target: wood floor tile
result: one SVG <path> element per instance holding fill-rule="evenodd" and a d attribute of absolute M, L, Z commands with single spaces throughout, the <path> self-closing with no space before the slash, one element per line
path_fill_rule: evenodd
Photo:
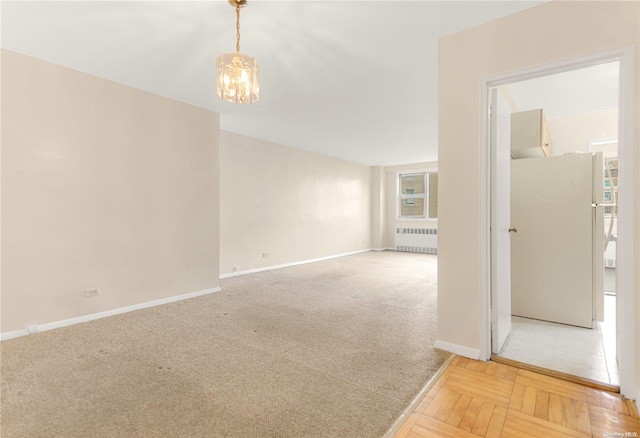
<path fill-rule="evenodd" d="M 549 392 L 543 391 L 538 391 L 536 397 L 534 416 L 543 420 L 548 421 L 549 419 L 549 399 L 550 395 Z"/>
<path fill-rule="evenodd" d="M 435 418 L 443 422 L 446 422 L 453 410 L 459 399 L 461 395 L 460 393 L 452 392 L 447 399 L 442 405 L 439 410 L 435 416 Z"/>
<path fill-rule="evenodd" d="M 530 434 L 525 431 L 523 431 L 516 429 L 509 425 L 505 425 L 500 436 L 502 438 L 536 438 L 536 436 Z"/>
<path fill-rule="evenodd" d="M 587 402 L 577 401 L 575 407 L 576 426 L 576 430 L 590 434 L 592 433 L 591 426 L 591 422 Z"/>
<path fill-rule="evenodd" d="M 499 363 L 475 361 L 460 357 L 455 357 L 396 433 L 394 438 L 423 438 L 427 437 L 448 438 L 494 437 L 517 438 L 539 437 L 562 438 L 600 437 L 613 433 L 640 433 L 640 419 L 635 403 L 621 398 L 619 394 L 615 394 Z"/>
<path fill-rule="evenodd" d="M 405 421 L 395 435 L 396 438 L 406 438 L 411 431 L 411 430 L 416 423 L 420 415 L 416 413 L 411 413 L 413 414 L 409 415 Z"/>
<path fill-rule="evenodd" d="M 549 421 L 555 424 L 562 425 L 563 423 L 562 396 L 554 393 L 550 393 L 549 400 Z"/>
<path fill-rule="evenodd" d="M 484 402 L 481 407 L 478 416 L 474 425 L 472 429 L 472 434 L 479 436 L 484 437 L 488 428 L 490 422 L 494 412 L 495 406 L 494 404 L 488 402 Z"/>
<path fill-rule="evenodd" d="M 541 375 L 532 376 L 533 373 L 527 371 L 519 373 L 515 381 L 529 387 L 555 393 L 578 400 L 586 400 L 586 395 L 583 387 L 579 385 L 568 382 L 564 382 L 559 379 Z"/>
<path fill-rule="evenodd" d="M 481 408 L 483 402 L 476 399 L 472 399 L 472 400 L 460 423 L 459 422 L 458 428 L 464 431 L 471 432 L 472 428 L 475 423 Z"/>
<path fill-rule="evenodd" d="M 528 415 L 534 415 L 536 401 L 537 389 L 531 386 L 526 386 L 524 394 L 522 407 L 521 412 L 522 412 Z"/>
<path fill-rule="evenodd" d="M 619 432 L 617 433 L 636 432 L 640 437 L 640 418 L 627 415 L 606 409 L 605 407 L 593 407 L 589 406 L 589 413 L 591 420 L 592 430 L 594 434 L 600 434 L 601 437 L 606 432 Z"/>
<path fill-rule="evenodd" d="M 562 397 L 563 415 L 563 426 L 568 427 L 566 428 L 576 429 L 577 425 L 577 420 L 574 415 L 575 411 L 575 405 L 576 401 L 574 399 L 567 397 Z"/>
<path fill-rule="evenodd" d="M 451 415 L 447 418 L 446 422 L 451 425 L 457 427 L 460 423 L 467 409 L 472 401 L 473 400 L 471 396 L 464 394 L 466 395 L 461 395 L 456 405 L 451 413 Z"/>
<path fill-rule="evenodd" d="M 519 411 L 522 410 L 522 405 L 523 405 L 525 390 L 528 388 L 522 384 L 516 383 L 514 387 L 510 401 L 509 409 L 514 409 Z"/>
<path fill-rule="evenodd" d="M 504 426 L 504 424 L 508 410 L 504 407 L 496 406 L 495 408 L 485 435 L 487 437 L 500 437 Z"/>
<path fill-rule="evenodd" d="M 433 418 L 423 417 L 419 419 L 414 427 L 418 429 L 421 433 L 426 434 L 423 436 L 433 436 L 441 438 L 461 438 L 459 437 L 468 438 L 478 438 L 470 433 L 449 425 Z"/>
<path fill-rule="evenodd" d="M 505 424 L 517 424 L 522 426 L 527 433 L 531 433 L 537 436 L 553 438 L 564 438 L 569 437 L 586 438 L 590 438 L 591 435 L 576 430 L 572 428 L 557 425 L 520 412 L 513 411 L 509 411 L 506 419 Z"/>

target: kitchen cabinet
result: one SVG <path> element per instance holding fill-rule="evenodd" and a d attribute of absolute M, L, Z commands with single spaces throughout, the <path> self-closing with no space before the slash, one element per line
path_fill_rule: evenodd
<path fill-rule="evenodd" d="M 544 110 L 540 109 L 513 113 L 511 115 L 511 157 L 515 159 L 524 158 L 545 157 L 551 155 L 551 138 L 544 114 Z"/>

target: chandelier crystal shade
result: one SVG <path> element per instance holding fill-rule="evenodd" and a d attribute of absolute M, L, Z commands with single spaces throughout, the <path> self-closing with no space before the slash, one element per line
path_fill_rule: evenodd
<path fill-rule="evenodd" d="M 217 59 L 216 63 L 217 77 L 217 94 L 220 99 L 233 103 L 240 104 L 249 104 L 259 101 L 259 67 L 256 59 L 250 56 L 246 55 L 240 53 L 240 8 L 246 6 L 246 0 L 228 0 L 231 5 L 235 7 L 236 11 L 236 52 L 229 52 L 221 54 Z"/>
<path fill-rule="evenodd" d="M 255 58 L 235 52 L 230 52 L 221 54 L 217 59 L 217 94 L 221 99 L 229 102 L 241 104 L 248 103 L 253 103 L 259 100 L 259 67 Z"/>

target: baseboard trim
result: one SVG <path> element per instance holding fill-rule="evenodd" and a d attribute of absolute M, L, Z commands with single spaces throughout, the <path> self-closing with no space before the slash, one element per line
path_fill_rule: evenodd
<path fill-rule="evenodd" d="M 40 325 L 30 325 L 20 330 L 0 334 L 0 341 L 3 341 L 31 334 L 77 324 L 107 317 L 142 309 L 161 305 L 214 293 L 223 290 L 219 287 L 199 291 L 165 298 L 141 303 L 96 313 L 44 324 Z"/>
<path fill-rule="evenodd" d="M 457 355 L 476 360 L 480 360 L 480 351 L 481 350 L 460 345 L 437 340 L 434 344 L 434 348 L 436 348 L 457 354 Z"/>
<path fill-rule="evenodd" d="M 271 270 L 278 269 L 311 263 L 342 257 L 354 255 L 372 251 L 375 249 L 368 249 L 360 250 L 352 252 L 345 253 L 332 255 L 318 258 L 282 264 L 250 269 L 228 273 L 222 274 L 219 278 L 221 279 L 260 272 Z"/>

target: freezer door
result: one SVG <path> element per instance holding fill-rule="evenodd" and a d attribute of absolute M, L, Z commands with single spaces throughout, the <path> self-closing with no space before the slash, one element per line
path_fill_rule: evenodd
<path fill-rule="evenodd" d="M 580 154 L 553 157 L 513 160 L 511 167 L 511 226 L 519 230 L 511 236 L 511 269 L 512 311 L 514 315 L 591 328 L 594 315 L 593 267 L 594 229 L 592 159 L 592 154 Z"/>

